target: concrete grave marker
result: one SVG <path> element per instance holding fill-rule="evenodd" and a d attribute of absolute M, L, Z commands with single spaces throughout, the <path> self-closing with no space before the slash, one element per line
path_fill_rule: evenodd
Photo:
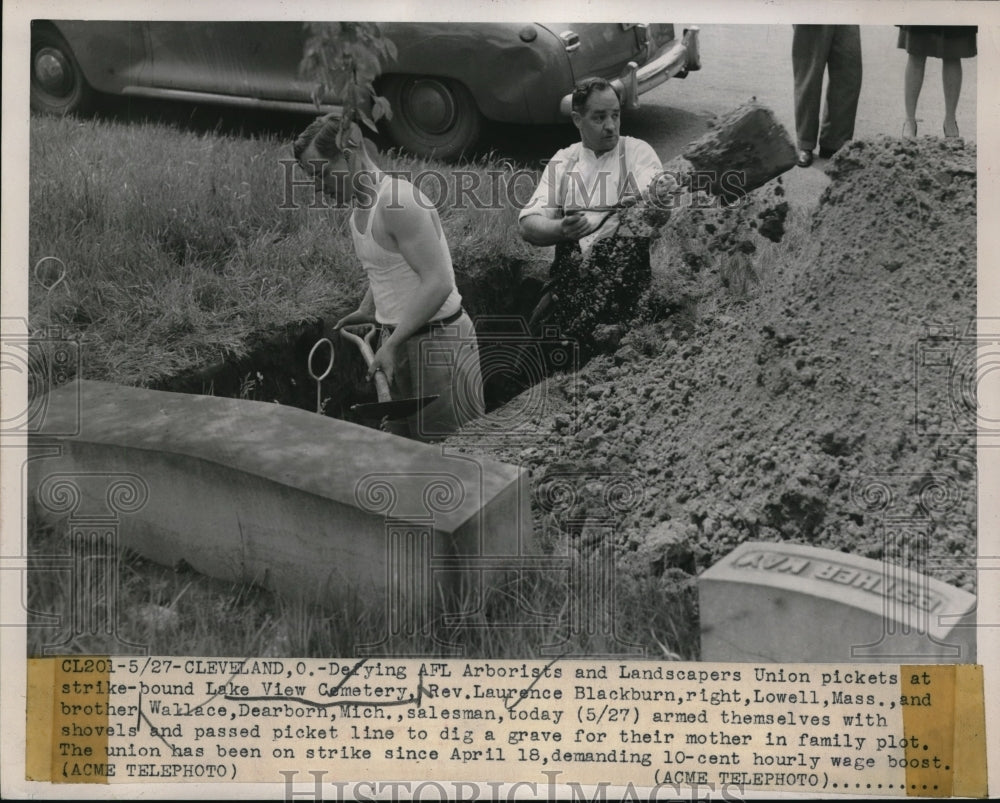
<path fill-rule="evenodd" d="M 283 405 L 155 391 L 91 381 L 76 381 L 49 393 L 42 430 L 29 444 L 28 487 L 37 512 L 50 518 L 102 514 L 109 492 L 100 478 L 126 474 L 145 487 L 145 502 L 117 520 L 119 544 L 168 567 L 183 561 L 204 574 L 230 581 L 251 581 L 288 594 L 311 597 L 327 595 L 332 588 L 397 600 L 417 596 L 416 603 L 430 606 L 459 585 L 470 560 L 519 555 L 532 532 L 526 470 L 486 459 L 444 454 L 440 448 Z M 66 423 L 79 420 L 79 434 L 65 436 L 77 428 Z M 446 567 L 431 571 L 431 560 Z"/>
<path fill-rule="evenodd" d="M 975 663 L 975 596 L 934 579 L 888 563 L 831 550 L 795 544 L 750 542 L 743 544 L 703 573 L 698 579 L 701 629 L 701 659 L 708 661 L 861 662 L 908 663 Z"/>

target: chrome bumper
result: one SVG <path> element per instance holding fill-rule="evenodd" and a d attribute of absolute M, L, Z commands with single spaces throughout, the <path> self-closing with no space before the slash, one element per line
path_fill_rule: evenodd
<path fill-rule="evenodd" d="M 610 81 L 620 95 L 622 108 L 639 108 L 639 96 L 675 76 L 684 77 L 688 72 L 700 69 L 699 30 L 696 25 L 684 30 L 681 40 L 675 43 L 653 60 L 640 67 L 634 61 L 629 63 L 620 77 Z M 568 117 L 572 106 L 572 92 L 562 98 L 560 104 L 560 112 Z"/>

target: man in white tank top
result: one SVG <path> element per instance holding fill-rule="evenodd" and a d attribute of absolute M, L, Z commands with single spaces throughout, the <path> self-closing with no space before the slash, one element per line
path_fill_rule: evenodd
<path fill-rule="evenodd" d="M 437 440 L 484 413 L 481 377 L 475 329 L 461 305 L 448 245 L 436 209 L 411 182 L 382 173 L 373 159 L 374 147 L 354 125 L 346 148 L 337 147 L 340 118 L 330 115 L 316 119 L 294 143 L 295 158 L 326 195 L 341 205 L 353 204 L 350 226 L 355 250 L 369 278 L 369 287 L 357 310 L 338 321 L 333 329 L 375 321 L 381 328 L 381 340 L 368 376 L 383 370 L 395 398 L 436 395 L 440 398 L 390 431 L 422 440 Z"/>

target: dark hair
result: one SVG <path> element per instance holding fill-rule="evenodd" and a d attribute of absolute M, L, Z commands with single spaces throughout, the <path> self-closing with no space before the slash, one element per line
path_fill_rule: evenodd
<path fill-rule="evenodd" d="M 577 84 L 574 89 L 572 95 L 572 110 L 579 113 L 583 113 L 588 99 L 595 92 L 610 89 L 615 92 L 616 97 L 621 100 L 619 92 L 611 82 L 606 79 L 598 77 L 593 77 L 584 80 Z"/>
<path fill-rule="evenodd" d="M 341 120 L 340 116 L 333 112 L 315 119 L 296 139 L 293 144 L 293 152 L 295 160 L 301 162 L 302 154 L 313 142 L 320 156 L 329 159 L 336 157 L 341 152 L 337 145 L 337 139 Z"/>

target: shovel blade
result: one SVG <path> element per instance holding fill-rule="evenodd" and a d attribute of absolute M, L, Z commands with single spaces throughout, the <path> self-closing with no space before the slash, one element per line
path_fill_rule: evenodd
<path fill-rule="evenodd" d="M 402 419 L 414 414 L 439 398 L 438 394 L 416 398 L 410 398 L 352 405 L 351 411 L 360 417 L 370 419 L 380 419 L 387 418 L 391 420 Z"/>

